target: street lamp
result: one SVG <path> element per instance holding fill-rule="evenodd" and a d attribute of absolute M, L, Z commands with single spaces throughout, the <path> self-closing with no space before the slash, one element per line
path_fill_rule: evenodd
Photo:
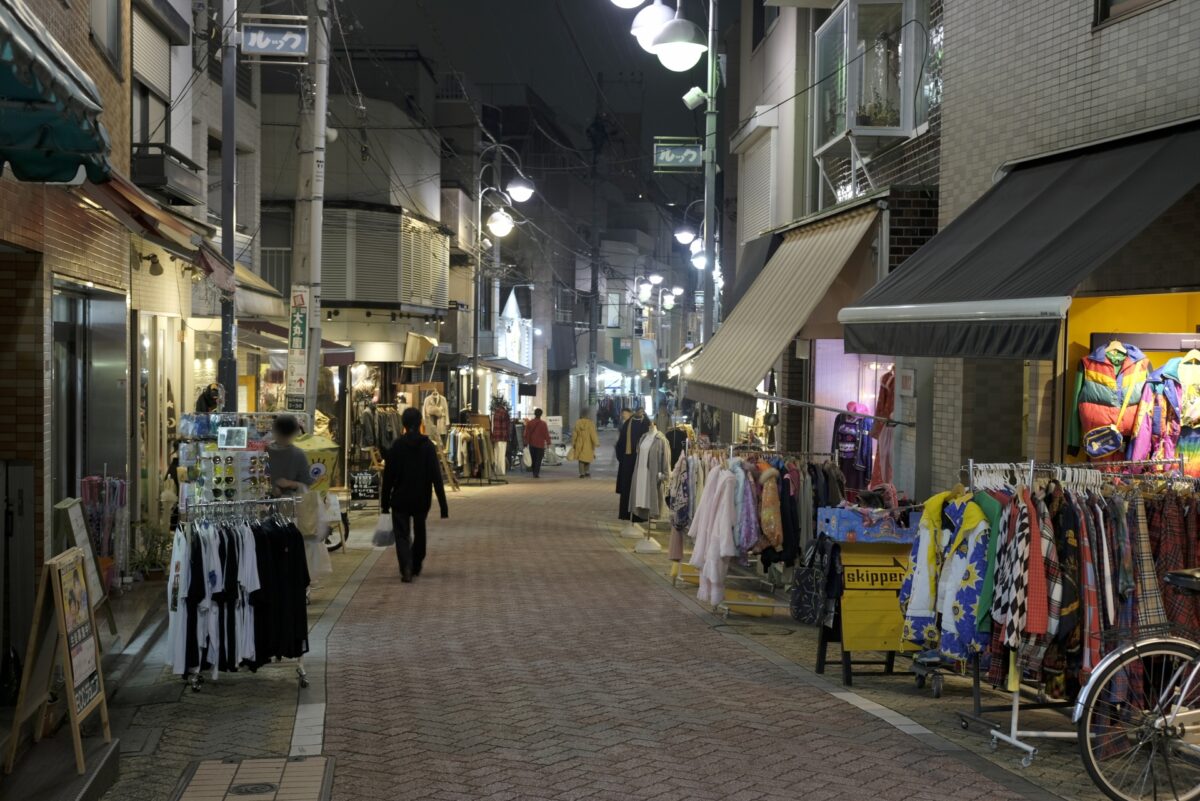
<path fill-rule="evenodd" d="M 653 41 L 665 24 L 669 22 L 674 18 L 674 14 L 670 8 L 664 4 L 663 0 L 654 0 L 653 4 L 643 9 L 635 16 L 631 28 L 631 33 L 637 40 L 640 46 L 647 52 L 653 53 Z"/>
<path fill-rule="evenodd" d="M 662 275 L 656 273 L 648 276 L 648 279 L 647 279 L 652 286 L 657 286 L 662 283 L 664 279 Z"/>
<path fill-rule="evenodd" d="M 515 225 L 515 220 L 505 206 L 510 206 L 512 202 L 524 202 L 530 199 L 534 193 L 534 185 L 522 171 L 519 154 L 513 147 L 494 140 L 478 153 L 482 165 L 476 176 L 476 217 L 475 221 L 476 243 L 476 267 L 474 275 L 474 296 L 475 300 L 473 348 L 471 373 L 473 377 L 472 394 L 475 398 L 477 412 L 485 411 L 484 399 L 480 395 L 484 371 L 480 365 L 480 337 L 482 330 L 483 290 L 485 282 L 482 277 L 484 244 L 483 198 L 486 192 L 494 192 L 503 198 L 504 205 L 492 212 L 487 219 L 487 229 L 496 239 L 492 246 L 493 271 L 498 275 L 500 262 L 500 239 L 511 233 Z M 517 175 L 508 185 L 506 192 L 494 187 L 502 186 L 501 175 L 502 154 L 506 154 Z M 492 171 L 493 187 L 484 188 L 483 175 L 490 167 Z M 490 163 L 484 160 L 489 153 L 494 156 Z"/>
<path fill-rule="evenodd" d="M 646 0 L 612 0 L 613 4 L 618 7 L 627 10 L 635 8 L 643 4 Z"/>
<path fill-rule="evenodd" d="M 675 72 L 686 72 L 696 65 L 708 49 L 703 32 L 698 25 L 683 17 L 683 0 L 679 0 L 674 18 L 665 24 L 654 37 L 651 44 L 651 51 L 657 56 L 664 67 Z"/>
<path fill-rule="evenodd" d="M 679 0 L 675 15 L 659 0 L 655 0 L 654 4 L 641 10 L 635 18 L 631 31 L 644 49 L 657 55 L 665 67 L 674 71 L 685 71 L 695 65 L 702 55 L 707 55 L 706 88 L 702 93 L 688 92 L 685 102 L 689 108 L 698 108 L 703 101 L 705 108 L 704 169 L 704 214 L 702 251 L 707 254 L 715 252 L 716 200 L 716 145 L 718 137 L 717 0 L 709 0 L 707 44 L 698 26 L 682 17 L 683 0 Z M 715 279 L 711 270 L 705 280 L 705 299 L 700 340 L 711 334 L 714 319 Z M 707 266 L 707 259 L 698 266 L 694 258 L 692 263 L 702 269 Z M 692 241 L 685 232 L 679 242 Z"/>

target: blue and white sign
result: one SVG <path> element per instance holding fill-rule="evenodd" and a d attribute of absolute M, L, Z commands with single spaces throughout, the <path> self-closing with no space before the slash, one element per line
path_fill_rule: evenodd
<path fill-rule="evenodd" d="M 243 23 L 242 28 L 242 53 L 246 55 L 259 56 L 302 58 L 307 57 L 309 42 L 309 30 L 307 25 L 296 24 Z"/>

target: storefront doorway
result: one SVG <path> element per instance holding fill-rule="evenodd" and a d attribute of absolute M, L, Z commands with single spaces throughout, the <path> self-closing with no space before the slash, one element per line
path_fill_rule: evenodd
<path fill-rule="evenodd" d="M 51 481 L 52 503 L 79 495 L 81 479 L 90 475 L 126 478 L 127 459 L 125 427 L 119 423 L 125 419 L 125 390 L 127 383 L 126 332 L 126 300 L 123 296 L 68 282 L 56 281 L 52 301 L 53 328 L 51 410 L 52 463 Z"/>

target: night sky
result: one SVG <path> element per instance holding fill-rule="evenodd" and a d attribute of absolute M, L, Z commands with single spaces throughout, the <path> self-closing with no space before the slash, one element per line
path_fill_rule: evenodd
<path fill-rule="evenodd" d="M 595 111 L 597 91 L 588 71 L 604 74 L 604 95 L 610 108 L 617 112 L 645 112 L 643 146 L 654 135 L 696 135 L 703 129 L 700 114 L 686 110 L 680 98 L 691 86 L 704 84 L 703 60 L 690 74 L 668 72 L 655 57 L 643 51 L 628 31 L 636 11 L 620 10 L 608 0 L 341 0 L 339 7 L 349 43 L 381 47 L 417 46 L 441 71 L 458 70 L 476 85 L 491 83 L 526 83 L 556 109 L 561 127 L 573 137 L 575 146 L 587 147 L 583 132 Z M 704 27 L 705 5 L 697 0 L 686 0 L 685 13 Z M 576 48 L 564 22 L 564 15 L 580 46 Z M 628 82 L 629 75 L 641 73 L 642 84 Z"/>

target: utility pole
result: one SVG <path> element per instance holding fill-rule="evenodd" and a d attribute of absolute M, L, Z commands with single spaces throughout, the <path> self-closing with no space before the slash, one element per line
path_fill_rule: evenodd
<path fill-rule="evenodd" d="M 590 169 L 592 204 L 590 283 L 588 381 L 588 408 L 595 408 L 599 398 L 598 375 L 599 330 L 602 310 L 599 294 L 600 254 L 599 175 L 599 158 L 607 140 L 607 134 L 601 111 L 601 98 L 598 91 L 596 116 L 586 132 L 591 142 L 592 155 Z M 602 76 L 598 76 L 598 80 L 602 81 Z"/>
<path fill-rule="evenodd" d="M 237 26 L 237 0 L 223 0 L 220 24 L 222 60 L 222 255 L 231 266 L 235 263 L 236 183 L 236 92 L 238 47 Z M 220 303 L 221 321 L 221 353 L 218 363 L 218 381 L 224 388 L 224 400 L 223 411 L 234 412 L 238 411 L 238 391 L 236 349 L 236 310 L 234 297 L 223 295 Z"/>
<path fill-rule="evenodd" d="M 329 40 L 327 33 L 328 0 L 310 0 L 310 37 L 314 41 L 311 84 L 302 89 L 300 116 L 300 145 L 297 178 L 297 196 L 293 235 L 293 265 L 292 284 L 294 288 L 309 290 L 307 321 L 308 327 L 304 393 L 304 409 L 315 423 L 320 370 L 322 362 L 321 341 L 321 269 L 324 186 L 325 178 L 328 89 Z"/>
<path fill-rule="evenodd" d="M 704 278 L 704 298 L 703 321 L 699 342 L 703 342 L 712 337 L 714 327 L 716 302 L 714 275 L 717 268 L 717 256 L 715 248 L 717 148 L 718 113 L 717 108 L 718 75 L 717 32 L 717 15 L 719 3 L 715 0 L 710 0 L 708 20 L 707 83 L 705 117 L 704 204 L 703 245 L 707 263 Z"/>
<path fill-rule="evenodd" d="M 493 298 L 489 323 L 493 336 L 492 340 L 493 344 L 492 353 L 497 353 L 496 343 L 499 332 L 498 317 L 500 312 L 499 303 L 497 297 L 496 285 L 501 275 L 501 237 L 495 235 L 492 251 L 492 267 L 490 279 L 487 283 L 486 288 Z M 501 146 L 494 147 L 492 167 L 493 175 L 493 184 L 498 190 L 503 185 L 501 176 L 502 160 L 503 156 Z M 489 414 L 487 399 L 483 392 L 483 382 L 478 382 L 479 389 L 476 414 Z M 496 142 L 501 141 L 497 138 Z"/>

